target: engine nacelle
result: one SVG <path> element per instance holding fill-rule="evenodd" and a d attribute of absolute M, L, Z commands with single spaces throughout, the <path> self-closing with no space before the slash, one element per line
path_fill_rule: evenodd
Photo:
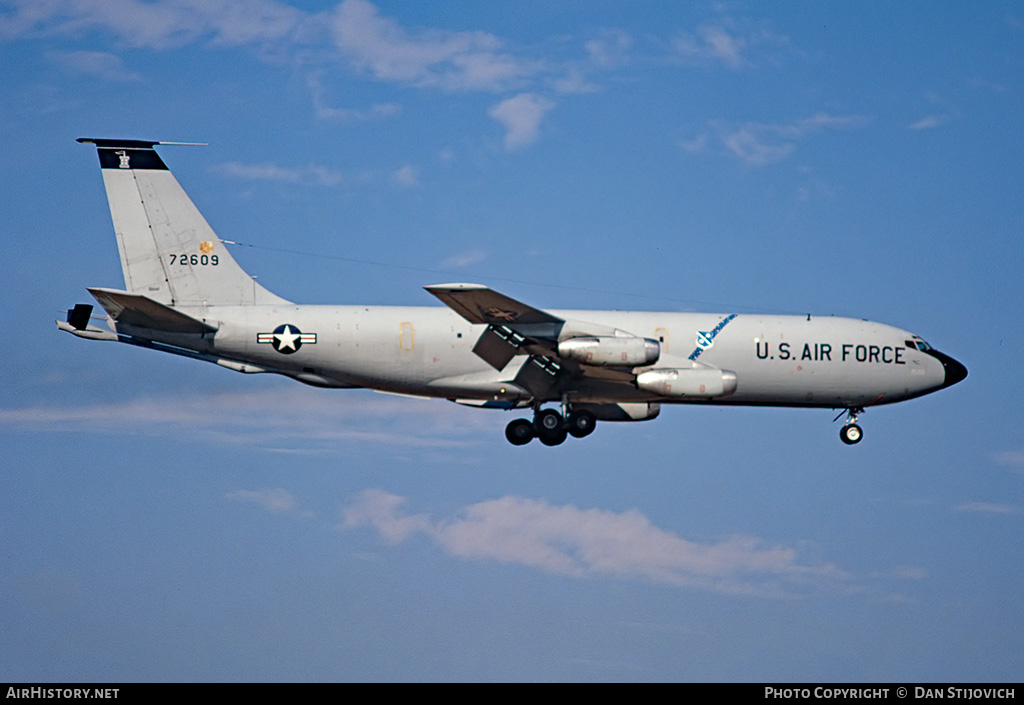
<path fill-rule="evenodd" d="M 569 359 L 588 365 L 638 367 L 655 363 L 660 358 L 660 343 L 653 339 L 630 336 L 597 336 L 595 337 L 575 337 L 559 342 L 557 351 L 560 357 Z"/>
<path fill-rule="evenodd" d="M 674 397 L 712 398 L 727 396 L 733 393 L 737 386 L 737 376 L 733 371 L 712 369 L 653 369 L 637 375 L 636 384 L 639 389 L 663 396 Z"/>

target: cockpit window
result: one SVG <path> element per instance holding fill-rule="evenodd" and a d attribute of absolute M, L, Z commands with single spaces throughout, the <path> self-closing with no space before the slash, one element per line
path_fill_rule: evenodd
<path fill-rule="evenodd" d="M 906 340 L 905 343 L 906 347 L 910 349 L 915 349 L 924 352 L 932 349 L 932 347 L 926 342 L 918 338 L 911 340 Z"/>

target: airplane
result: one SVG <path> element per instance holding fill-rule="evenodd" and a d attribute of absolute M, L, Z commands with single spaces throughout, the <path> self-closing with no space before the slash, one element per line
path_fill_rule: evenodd
<path fill-rule="evenodd" d="M 869 407 L 913 399 L 956 384 L 967 376 L 967 367 L 906 330 L 877 322 L 832 316 L 564 310 L 540 310 L 480 284 L 450 283 L 423 287 L 446 306 L 297 305 L 270 292 L 240 267 L 165 164 L 155 147 L 191 143 L 79 138 L 97 149 L 126 288 L 87 288 L 106 313 L 107 330 L 91 324 L 93 305 L 77 303 L 56 326 L 81 338 L 118 342 L 210 362 L 241 373 L 277 373 L 309 385 L 326 388 L 367 388 L 385 393 L 447 399 L 464 405 L 507 410 L 532 410 L 532 418 L 516 418 L 506 426 L 506 439 L 518 447 L 536 438 L 547 447 L 592 434 L 598 422 L 634 422 L 655 419 L 665 404 L 832 408 L 847 416 L 839 435 L 844 444 L 857 444 L 864 436 L 857 417 Z"/>

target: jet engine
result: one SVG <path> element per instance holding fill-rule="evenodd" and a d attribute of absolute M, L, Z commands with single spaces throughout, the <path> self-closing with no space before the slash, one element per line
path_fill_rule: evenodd
<path fill-rule="evenodd" d="M 737 376 L 733 371 L 713 369 L 653 369 L 637 375 L 636 386 L 641 390 L 668 397 L 713 398 L 727 396 L 733 393 L 737 386 Z"/>
<path fill-rule="evenodd" d="M 575 337 L 558 342 L 558 356 L 589 365 L 634 367 L 650 365 L 656 362 L 660 356 L 660 343 L 653 339 L 631 336 L 597 336 L 593 337 Z"/>

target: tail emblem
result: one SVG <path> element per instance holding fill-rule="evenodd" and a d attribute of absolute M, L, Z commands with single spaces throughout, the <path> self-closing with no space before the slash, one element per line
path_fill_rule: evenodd
<path fill-rule="evenodd" d="M 271 344 L 275 350 L 283 354 L 291 354 L 297 351 L 304 344 L 314 344 L 318 341 L 316 333 L 304 334 L 296 327 L 289 324 L 280 325 L 271 333 L 257 333 L 257 344 Z"/>
<path fill-rule="evenodd" d="M 125 150 L 119 150 L 114 153 L 119 157 L 119 168 L 124 169 L 130 169 L 130 163 L 129 165 L 130 158 Z"/>

